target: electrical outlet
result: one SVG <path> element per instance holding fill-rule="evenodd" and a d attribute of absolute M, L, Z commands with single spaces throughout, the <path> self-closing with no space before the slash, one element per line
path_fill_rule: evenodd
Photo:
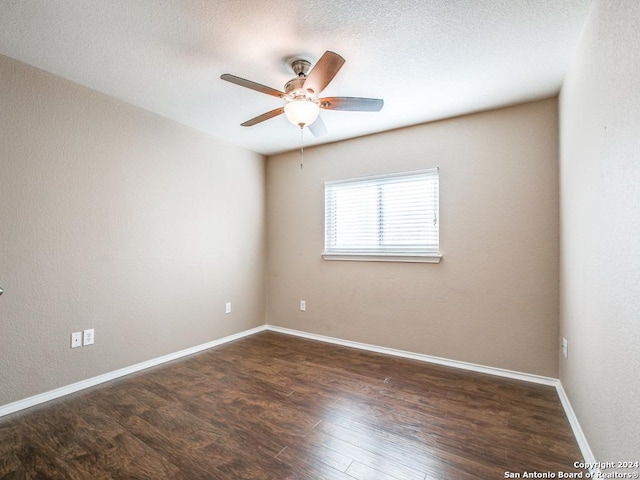
<path fill-rule="evenodd" d="M 83 346 L 82 345 L 82 332 L 73 332 L 71 335 L 71 348 L 75 348 Z"/>
<path fill-rule="evenodd" d="M 566 338 L 563 338 L 561 347 L 562 349 L 562 353 L 565 359 L 568 358 L 568 342 Z"/>
<path fill-rule="evenodd" d="M 85 329 L 83 333 L 84 337 L 83 338 L 83 345 L 85 346 L 94 344 L 95 337 L 94 336 L 94 329 Z"/>
<path fill-rule="evenodd" d="M 300 311 L 306 311 L 306 301 L 304 300 L 300 300 Z"/>
<path fill-rule="evenodd" d="M 225 309 L 225 313 L 227 314 L 231 313 L 231 302 L 226 302 Z"/>

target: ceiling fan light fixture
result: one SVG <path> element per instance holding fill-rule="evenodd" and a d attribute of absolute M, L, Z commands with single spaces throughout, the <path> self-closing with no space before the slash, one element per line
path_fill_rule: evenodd
<path fill-rule="evenodd" d="M 284 110 L 285 115 L 290 122 L 294 125 L 302 128 L 302 127 L 310 125 L 315 122 L 319 115 L 320 107 L 318 103 L 305 99 L 291 101 L 285 105 Z"/>

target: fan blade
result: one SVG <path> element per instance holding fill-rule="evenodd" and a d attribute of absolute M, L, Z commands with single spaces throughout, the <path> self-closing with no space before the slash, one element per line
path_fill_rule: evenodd
<path fill-rule="evenodd" d="M 265 113 L 247 121 L 246 121 L 240 125 L 246 127 L 252 126 L 269 119 L 284 113 L 284 107 L 281 107 Z"/>
<path fill-rule="evenodd" d="M 326 51 L 309 73 L 304 83 L 304 88 L 310 93 L 317 95 L 330 83 L 345 62 L 345 59 L 336 53 L 330 51 Z"/>
<path fill-rule="evenodd" d="M 224 80 L 235 84 L 241 86 L 263 93 L 280 98 L 282 98 L 285 94 L 285 93 L 264 85 L 230 74 L 223 74 L 220 78 Z"/>
<path fill-rule="evenodd" d="M 384 104 L 382 99 L 365 98 L 355 97 L 328 97 L 319 99 L 320 105 L 321 108 L 331 110 L 362 111 L 376 112 L 381 110 Z"/>
<path fill-rule="evenodd" d="M 311 132 L 315 137 L 319 137 L 323 136 L 327 133 L 327 129 L 325 124 L 320 116 L 316 117 L 318 118 L 311 124 L 307 126 Z"/>

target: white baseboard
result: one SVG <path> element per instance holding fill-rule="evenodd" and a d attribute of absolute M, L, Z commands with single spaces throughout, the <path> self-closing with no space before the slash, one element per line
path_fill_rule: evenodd
<path fill-rule="evenodd" d="M 333 344 L 365 350 L 410 359 L 481 373 L 550 386 L 554 387 L 559 383 L 559 379 L 492 367 L 437 357 L 367 344 L 299 331 L 276 326 L 268 325 L 267 330 L 301 337 Z"/>
<path fill-rule="evenodd" d="M 0 407 L 0 417 L 73 393 L 155 366 L 211 348 L 226 343 L 251 335 L 264 331 L 267 327 L 265 325 L 231 335 L 209 342 L 140 363 L 84 380 L 21 400 L 1 406 Z"/>
<path fill-rule="evenodd" d="M 107 373 L 1 406 L 0 407 L 0 417 L 73 393 L 155 366 L 248 336 L 261 332 L 266 330 L 348 347 L 436 364 L 486 374 L 555 387 L 586 464 L 597 464 L 589 445 L 561 383 L 558 379 L 442 358 L 330 337 L 271 325 L 263 325 L 258 327 L 241 332 L 170 354 Z"/>
<path fill-rule="evenodd" d="M 562 385 L 559 379 L 480 365 L 421 354 L 367 344 L 299 331 L 271 325 L 267 325 L 267 330 L 343 346 L 396 356 L 481 373 L 555 387 L 564 410 L 584 459 L 584 463 L 592 465 L 597 463 Z M 594 478 L 598 478 L 595 474 L 597 469 L 590 469 Z"/>
<path fill-rule="evenodd" d="M 584 459 L 584 463 L 595 467 L 588 470 L 592 473 L 592 478 L 600 478 L 599 474 L 600 470 L 595 466 L 598 464 L 591 450 L 584 433 L 581 427 L 567 395 L 560 381 L 558 381 L 556 388 L 559 397 L 571 427 Z"/>

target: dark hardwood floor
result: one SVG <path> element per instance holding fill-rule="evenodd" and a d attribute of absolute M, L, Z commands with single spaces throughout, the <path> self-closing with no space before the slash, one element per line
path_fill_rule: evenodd
<path fill-rule="evenodd" d="M 554 388 L 521 382 L 331 345 L 270 332 L 264 332 L 93 388 L 0 419 L 0 479 L 304 479 L 359 480 L 507 479 L 505 472 L 573 472 L 572 464 L 582 458 Z"/>

